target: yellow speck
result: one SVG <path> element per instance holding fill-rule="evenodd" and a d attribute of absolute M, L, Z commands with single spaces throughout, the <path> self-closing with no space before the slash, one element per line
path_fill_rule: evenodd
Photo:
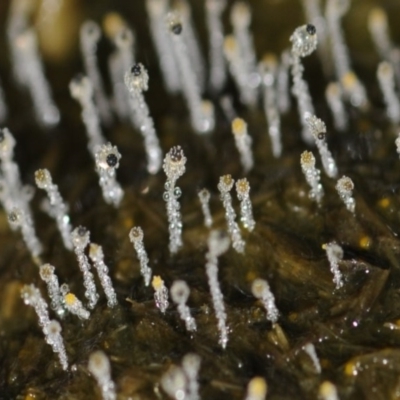
<path fill-rule="evenodd" d="M 368 249 L 370 247 L 371 243 L 371 238 L 368 236 L 362 236 L 359 242 L 359 246 L 363 249 Z"/>
<path fill-rule="evenodd" d="M 345 73 L 342 78 L 342 83 L 345 88 L 350 89 L 354 87 L 358 82 L 358 79 L 354 72 L 350 71 L 346 73 Z"/>
<path fill-rule="evenodd" d="M 390 200 L 387 198 L 383 198 L 378 201 L 378 206 L 382 208 L 387 208 L 390 204 Z"/>
<path fill-rule="evenodd" d="M 345 375 L 350 376 L 356 376 L 358 373 L 357 369 L 357 365 L 354 361 L 350 361 L 346 363 L 344 370 Z"/>
<path fill-rule="evenodd" d="M 69 293 L 65 295 L 64 299 L 67 305 L 71 306 L 75 303 L 77 299 L 75 295 L 73 293 Z"/>
<path fill-rule="evenodd" d="M 164 282 L 160 276 L 154 276 L 152 281 L 152 285 L 154 289 L 154 290 L 158 290 L 163 286 Z"/>
<path fill-rule="evenodd" d="M 248 389 L 249 397 L 252 398 L 265 398 L 265 397 L 267 393 L 267 384 L 264 378 L 260 377 L 255 377 L 249 382 Z"/>
<path fill-rule="evenodd" d="M 126 24 L 124 20 L 121 15 L 115 12 L 111 12 L 107 14 L 106 15 L 103 21 L 103 27 L 106 34 L 109 38 L 114 38 L 122 28 L 126 26 Z"/>
<path fill-rule="evenodd" d="M 233 35 L 227 35 L 224 41 L 224 50 L 229 53 L 235 51 L 237 45 L 236 40 Z"/>
<path fill-rule="evenodd" d="M 247 129 L 247 125 L 245 121 L 243 119 L 239 118 L 235 118 L 232 123 L 232 130 L 235 135 L 243 135 L 245 134 Z"/>
<path fill-rule="evenodd" d="M 37 397 L 33 394 L 29 393 L 25 396 L 24 400 L 35 400 L 36 398 Z"/>
<path fill-rule="evenodd" d="M 326 249 L 327 244 L 322 244 L 321 247 L 323 250 L 327 250 Z"/>

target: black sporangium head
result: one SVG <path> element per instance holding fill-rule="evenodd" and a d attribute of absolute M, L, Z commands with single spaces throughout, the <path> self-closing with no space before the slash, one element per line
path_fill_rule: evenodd
<path fill-rule="evenodd" d="M 107 155 L 106 160 L 107 163 L 109 167 L 115 167 L 117 165 L 118 161 L 118 159 L 116 155 L 112 153 L 111 153 Z"/>
<path fill-rule="evenodd" d="M 176 23 L 171 26 L 171 30 L 174 34 L 178 35 L 181 34 L 182 30 L 182 24 L 180 23 Z"/>
<path fill-rule="evenodd" d="M 307 33 L 311 35 L 315 35 L 316 31 L 316 27 L 315 26 L 311 24 L 307 24 L 306 29 Z"/>
<path fill-rule="evenodd" d="M 141 66 L 139 64 L 135 64 L 131 69 L 131 73 L 135 76 L 140 76 L 140 75 L 142 71 Z"/>

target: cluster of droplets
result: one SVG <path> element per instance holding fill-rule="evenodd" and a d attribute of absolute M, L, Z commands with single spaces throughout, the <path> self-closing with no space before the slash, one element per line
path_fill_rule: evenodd
<path fill-rule="evenodd" d="M 230 192 L 234 185 L 234 181 L 231 175 L 225 175 L 220 178 L 218 185 L 218 188 L 220 192 L 222 201 L 225 211 L 225 216 L 229 233 L 231 237 L 232 243 L 233 248 L 239 253 L 244 253 L 245 243 L 241 236 L 240 229 L 236 221 L 236 214 L 232 204 L 232 197 Z"/>
<path fill-rule="evenodd" d="M 80 269 L 83 275 L 83 282 L 85 289 L 85 296 L 88 301 L 88 308 L 93 309 L 97 303 L 99 296 L 97 292 L 93 274 L 90 270 L 91 269 L 89 261 L 84 251 L 89 244 L 90 240 L 90 233 L 84 226 L 79 226 L 72 231 L 72 239 L 74 251 L 76 255 Z"/>
<path fill-rule="evenodd" d="M 129 234 L 129 238 L 133 245 L 137 254 L 139 260 L 140 266 L 140 271 L 144 279 L 145 286 L 149 286 L 152 274 L 152 271 L 148 264 L 149 262 L 148 256 L 143 243 L 143 235 L 144 237 L 143 230 L 139 227 L 133 227 Z"/>

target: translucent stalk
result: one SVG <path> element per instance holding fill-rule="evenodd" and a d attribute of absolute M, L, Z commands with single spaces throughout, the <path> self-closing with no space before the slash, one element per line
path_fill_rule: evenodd
<path fill-rule="evenodd" d="M 101 36 L 101 31 L 99 26 L 93 21 L 88 20 L 82 24 L 80 32 L 80 46 L 86 73 L 88 76 L 93 86 L 94 96 L 96 104 L 98 108 L 101 119 L 105 124 L 110 124 L 112 120 L 111 108 L 105 93 L 103 82 L 97 63 L 98 63 L 97 56 L 97 44 Z"/>
<path fill-rule="evenodd" d="M 290 38 L 292 45 L 291 54 L 292 64 L 293 87 L 292 92 L 297 99 L 298 108 L 301 122 L 303 127 L 302 132 L 302 137 L 305 142 L 309 144 L 313 144 L 313 137 L 306 122 L 306 117 L 307 113 L 314 114 L 314 109 L 308 86 L 303 77 L 304 68 L 301 62 L 301 58 L 308 56 L 317 48 L 317 39 L 316 28 L 310 24 L 308 25 L 304 25 L 296 29 Z"/>
<path fill-rule="evenodd" d="M 149 109 L 143 95 L 143 92 L 148 90 L 148 81 L 149 79 L 147 71 L 142 64 L 135 64 L 125 75 L 125 84 L 128 89 L 130 94 L 131 108 L 136 120 L 140 127 L 140 131 L 143 137 L 144 141 L 147 158 L 147 169 L 150 174 L 155 174 L 160 170 L 162 162 L 162 152 L 154 125 L 154 122 L 150 115 Z"/>
<path fill-rule="evenodd" d="M 244 253 L 245 244 L 242 238 L 239 227 L 235 220 L 236 218 L 236 214 L 233 208 L 232 203 L 232 198 L 230 194 L 230 191 L 234 185 L 234 181 L 230 175 L 225 175 L 220 178 L 218 188 L 221 194 L 221 198 L 225 211 L 225 216 L 228 228 L 228 231 L 231 237 L 232 243 L 233 248 L 239 253 Z"/>
<path fill-rule="evenodd" d="M 224 86 L 227 78 L 226 67 L 223 51 L 224 34 L 221 16 L 226 7 L 226 0 L 206 0 L 205 6 L 207 27 L 209 34 L 209 45 L 210 81 L 210 87 L 213 92 L 219 93 Z"/>
<path fill-rule="evenodd" d="M 228 340 L 229 330 L 226 321 L 227 317 L 224 304 L 222 291 L 221 290 L 218 279 L 218 257 L 225 253 L 228 249 L 231 241 L 219 231 L 211 231 L 208 240 L 208 252 L 206 255 L 207 262 L 205 267 L 211 294 L 215 314 L 218 322 L 219 339 L 219 343 L 225 350 Z"/>

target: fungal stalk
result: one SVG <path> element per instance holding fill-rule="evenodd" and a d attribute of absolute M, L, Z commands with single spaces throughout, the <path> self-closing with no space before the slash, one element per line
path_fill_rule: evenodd
<path fill-rule="evenodd" d="M 328 31 L 330 38 L 333 64 L 334 63 L 337 80 L 341 80 L 344 75 L 351 70 L 348 48 L 345 42 L 343 32 L 341 26 L 341 18 L 346 14 L 350 7 L 350 0 L 327 0 L 325 13 Z"/>
<path fill-rule="evenodd" d="M 181 280 L 173 281 L 170 291 L 171 297 L 175 304 L 177 304 L 177 308 L 181 319 L 185 322 L 186 329 L 190 332 L 197 330 L 196 322 L 192 316 L 189 308 L 186 304 L 190 294 L 190 289 L 186 282 Z"/>
<path fill-rule="evenodd" d="M 149 261 L 147 253 L 144 246 L 143 239 L 143 231 L 141 227 L 133 227 L 129 234 L 129 238 L 133 245 L 135 249 L 140 265 L 140 271 L 145 283 L 145 286 L 148 286 L 150 283 L 152 272 L 151 268 L 149 266 Z"/>
<path fill-rule="evenodd" d="M 112 120 L 111 108 L 110 107 L 105 92 L 102 78 L 97 63 L 98 63 L 96 51 L 97 51 L 97 44 L 99 41 L 101 36 L 101 32 L 100 28 L 96 22 L 89 20 L 82 24 L 80 32 L 80 46 L 86 73 L 92 83 L 95 101 L 98 108 L 101 120 L 106 124 L 110 124 Z"/>
<path fill-rule="evenodd" d="M 237 39 L 232 35 L 225 36 L 223 50 L 228 63 L 229 69 L 238 89 L 242 103 L 251 108 L 255 107 L 258 97 L 257 88 L 249 85 L 247 72 L 246 68 L 246 64 L 241 54 Z"/>
<path fill-rule="evenodd" d="M 96 270 L 101 284 L 107 299 L 107 303 L 108 307 L 112 308 L 118 304 L 116 294 L 111 280 L 109 274 L 108 268 L 104 262 L 104 255 L 103 250 L 101 246 L 94 243 L 91 243 L 89 247 L 89 256 Z"/>
<path fill-rule="evenodd" d="M 249 5 L 241 1 L 236 1 L 231 8 L 230 19 L 233 27 L 234 35 L 238 45 L 240 56 L 244 61 L 246 80 L 247 85 L 254 89 L 258 87 L 260 83 L 260 78 L 257 71 L 256 59 L 257 59 L 253 43 L 253 39 L 250 28 L 251 20 L 251 11 Z"/>
<path fill-rule="evenodd" d="M 388 29 L 388 24 L 387 15 L 385 11 L 380 7 L 375 7 L 369 12 L 368 17 L 368 28 L 370 32 L 374 45 L 380 56 L 384 60 L 390 60 L 391 56 L 392 45 L 389 34 Z"/>
<path fill-rule="evenodd" d="M 36 5 L 30 1 L 17 1 L 15 0 L 10 2 L 9 15 L 8 13 L 6 32 L 8 40 L 9 50 L 10 51 L 14 78 L 20 86 L 25 85 L 25 65 L 22 59 L 20 50 L 18 49 L 17 42 L 20 33 L 29 27 L 29 20 L 33 10 Z"/>
<path fill-rule="evenodd" d="M 251 148 L 252 144 L 252 137 L 248 134 L 247 123 L 243 119 L 239 118 L 235 118 L 232 122 L 232 132 L 234 136 L 236 147 L 240 155 L 241 163 L 245 172 L 249 172 L 254 166 L 254 162 L 253 153 Z"/>
<path fill-rule="evenodd" d="M 129 70 L 134 63 L 134 44 L 135 40 L 134 35 L 131 29 L 129 29 L 118 14 L 112 13 L 106 17 L 106 25 L 108 25 L 109 32 L 112 41 L 116 49 L 110 56 L 108 62 L 111 80 L 112 80 L 114 108 L 120 119 L 123 120 L 129 119 L 130 115 L 131 115 L 129 107 L 129 98 L 124 81 L 125 72 Z"/>
<path fill-rule="evenodd" d="M 18 229 L 22 232 L 23 239 L 29 251 L 34 258 L 38 258 L 43 251 L 42 245 L 37 236 L 30 216 L 25 213 L 22 209 L 18 207 L 14 207 L 8 214 L 8 221 L 10 225 L 13 229 Z"/>
<path fill-rule="evenodd" d="M 105 141 L 101 128 L 97 109 L 93 101 L 93 85 L 89 78 L 83 75 L 78 75 L 70 82 L 69 86 L 70 92 L 72 97 L 79 102 L 82 108 L 82 120 L 83 120 L 88 138 L 88 148 L 93 158 L 95 158 L 95 154 L 99 147 L 103 145 Z"/>
<path fill-rule="evenodd" d="M 354 214 L 355 210 L 355 200 L 353 196 L 354 184 L 350 177 L 344 176 L 343 176 L 337 181 L 336 188 L 336 189 L 341 199 L 344 203 L 348 211 L 349 211 Z"/>
<path fill-rule="evenodd" d="M 289 110 L 291 105 L 290 92 L 289 88 L 290 84 L 290 68 L 292 63 L 291 56 L 291 52 L 288 50 L 284 50 L 281 55 L 277 73 L 277 84 L 276 82 L 277 90 L 277 101 L 278 107 L 280 114 L 286 114 Z"/>
<path fill-rule="evenodd" d="M 55 274 L 55 267 L 49 264 L 44 264 L 40 266 L 39 274 L 42 280 L 47 283 L 48 294 L 50 298 L 51 302 L 51 308 L 56 312 L 58 316 L 63 317 L 65 311 L 61 297 L 60 290 L 59 282 L 57 277 Z"/>
<path fill-rule="evenodd" d="M 228 228 L 228 231 L 231 237 L 232 243 L 233 248 L 239 253 L 244 253 L 245 244 L 242 238 L 239 227 L 235 220 L 236 218 L 236 214 L 233 208 L 232 203 L 232 198 L 230 192 L 234 185 L 234 181 L 230 175 L 225 175 L 220 178 L 218 188 L 221 194 L 221 198 L 225 211 L 225 216 Z"/>
<path fill-rule="evenodd" d="M 344 132 L 348 127 L 348 118 L 343 101 L 343 92 L 339 83 L 335 82 L 328 83 L 325 93 L 325 97 L 328 105 L 331 111 L 333 118 L 334 125 L 336 130 Z"/>
<path fill-rule="evenodd" d="M 326 252 L 327 257 L 330 265 L 330 269 L 333 275 L 333 280 L 335 284 L 337 290 L 343 286 L 343 281 L 341 272 L 339 268 L 339 264 L 343 257 L 343 251 L 342 247 L 335 242 L 331 242 L 323 245 L 322 247 Z"/>
<path fill-rule="evenodd" d="M 270 137 L 273 155 L 275 158 L 279 158 L 282 152 L 281 131 L 281 127 L 280 118 L 277 101 L 276 81 L 277 75 L 277 61 L 275 56 L 271 54 L 267 54 L 260 63 L 259 66 L 260 73 L 263 86 L 263 97 L 264 111 L 268 125 L 268 132 Z"/>
<path fill-rule="evenodd" d="M 395 87 L 394 71 L 392 65 L 388 62 L 384 61 L 379 64 L 377 72 L 377 76 L 380 88 L 383 94 L 384 99 L 386 106 L 386 112 L 388 116 L 390 121 L 394 124 L 399 124 L 400 120 L 400 103 Z"/>
<path fill-rule="evenodd" d="M 165 191 L 163 195 L 164 201 L 166 202 L 169 230 L 169 249 L 172 254 L 176 253 L 182 245 L 182 225 L 180 207 L 178 200 L 181 194 L 181 190 L 176 184 L 177 179 L 183 175 L 186 169 L 185 165 L 187 160 L 180 146 L 175 146 L 167 153 L 164 159 L 163 168 L 164 171 L 167 176 L 167 180 L 165 184 Z"/>
<path fill-rule="evenodd" d="M 21 291 L 21 296 L 25 304 L 33 307 L 39 319 L 39 325 L 42 329 L 47 343 L 51 346 L 53 350 L 58 356 L 63 370 L 68 370 L 68 361 L 61 333 L 61 325 L 56 321 L 50 320 L 48 312 L 48 307 L 46 302 L 43 298 L 38 288 L 31 284 L 32 285 L 24 285 Z"/>
<path fill-rule="evenodd" d="M 349 101 L 351 105 L 365 112 L 369 107 L 369 101 L 367 95 L 366 90 L 364 86 L 357 76 L 354 71 L 349 71 L 344 75 L 343 75 L 341 80 L 343 91 L 345 98 Z"/>
<path fill-rule="evenodd" d="M 325 192 L 324 191 L 322 185 L 320 181 L 320 172 L 315 166 L 316 161 L 314 156 L 312 152 L 306 151 L 301 154 L 300 164 L 301 164 L 302 171 L 305 177 L 308 184 L 311 188 L 309 194 L 309 198 L 316 201 L 319 205 Z"/>
<path fill-rule="evenodd" d="M 335 178 L 338 174 L 336 163 L 331 153 L 328 148 L 326 140 L 326 127 L 325 123 L 314 115 L 307 114 L 305 116 L 305 120 L 309 128 L 309 131 L 313 136 L 320 155 L 323 167 L 326 174 L 331 178 Z"/>
<path fill-rule="evenodd" d="M 83 275 L 83 282 L 85 289 L 85 296 L 88 301 L 88 305 L 89 309 L 93 309 L 97 303 L 99 296 L 97 292 L 95 283 L 93 275 L 90 271 L 90 265 L 87 257 L 84 252 L 90 241 L 90 233 L 85 227 L 79 226 L 73 230 L 71 236 L 73 244 L 74 249 L 80 269 Z"/>
<path fill-rule="evenodd" d="M 42 62 L 38 48 L 37 38 L 34 30 L 30 28 L 26 28 L 19 33 L 15 40 L 15 47 L 17 55 L 17 61 L 20 78 L 23 84 L 28 90 L 31 96 L 36 118 L 38 122 L 46 127 L 57 125 L 60 119 L 60 114 L 58 109 L 52 98 L 51 88 L 46 78 Z"/>
<path fill-rule="evenodd" d="M 57 185 L 54 184 L 50 173 L 47 169 L 40 169 L 35 172 L 35 182 L 38 187 L 45 190 L 48 196 L 50 208 L 48 213 L 55 219 L 65 247 L 71 251 L 73 247 L 71 237 L 71 232 L 72 230 L 70 222 L 70 218 L 68 215 L 68 208 L 61 196 Z"/>
<path fill-rule="evenodd" d="M 210 87 L 213 92 L 219 93 L 224 86 L 227 78 L 226 67 L 223 51 L 223 43 L 224 39 L 223 26 L 221 16 L 226 7 L 226 0 L 206 0 L 205 6 L 207 26 L 209 34 L 209 49 L 210 77 Z"/>
<path fill-rule="evenodd" d="M 116 171 L 119 166 L 119 163 L 121 156 L 116 146 L 112 146 L 109 142 L 101 146 L 97 151 L 95 155 L 96 169 L 99 176 L 99 183 L 101 187 L 104 201 L 108 204 L 112 204 L 114 207 L 118 207 L 123 197 L 124 192 L 116 179 Z"/>
<path fill-rule="evenodd" d="M 152 281 L 152 285 L 155 292 L 154 295 L 155 303 L 157 308 L 163 313 L 165 313 L 169 305 L 168 296 L 168 291 L 164 283 L 164 282 L 160 276 L 154 276 Z"/>
<path fill-rule="evenodd" d="M 165 86 L 169 93 L 177 93 L 181 88 L 180 76 L 177 72 L 178 68 L 177 64 L 177 60 L 174 56 L 173 44 L 170 36 L 165 33 L 165 21 L 169 7 L 169 1 L 165 0 L 146 0 L 146 6 L 150 21 L 150 30 L 152 38 L 159 60 Z"/>
<path fill-rule="evenodd" d="M 279 312 L 275 304 L 275 300 L 274 296 L 271 291 L 268 283 L 265 279 L 258 278 L 253 281 L 251 288 L 253 295 L 262 302 L 263 306 L 266 310 L 267 318 L 272 324 L 276 323 L 279 317 Z"/>
<path fill-rule="evenodd" d="M 387 15 L 383 8 L 375 7 L 369 12 L 368 19 L 368 27 L 376 49 L 382 60 L 389 61 L 394 69 L 395 76 L 398 84 L 400 84 L 400 67 L 398 64 L 398 50 L 393 44 L 389 32 Z"/>
<path fill-rule="evenodd" d="M 39 321 L 38 320 L 39 325 L 42 329 L 49 324 L 50 320 L 48 312 L 48 306 L 46 302 L 43 298 L 39 289 L 35 285 L 31 284 L 32 285 L 24 285 L 21 290 L 21 296 L 25 304 L 33 307 L 38 317 Z"/>
<path fill-rule="evenodd" d="M 255 226 L 255 222 L 253 216 L 252 206 L 249 195 L 250 191 L 250 185 L 247 179 L 243 178 L 244 179 L 239 179 L 236 183 L 236 188 L 237 196 L 240 202 L 240 212 L 241 216 L 240 218 L 243 225 L 247 230 L 252 231 Z"/>
<path fill-rule="evenodd" d="M 193 353 L 189 353 L 184 356 L 182 360 L 182 368 L 187 378 L 187 391 L 189 400 L 200 400 L 199 389 L 199 382 L 198 377 L 201 363 L 201 359 L 198 355 Z"/>
<path fill-rule="evenodd" d="M 95 379 L 101 392 L 102 398 L 104 400 L 116 400 L 117 396 L 115 386 L 111 376 L 111 371 L 110 362 L 107 356 L 104 352 L 100 351 L 96 351 L 89 355 L 88 369 Z"/>
<path fill-rule="evenodd" d="M 52 347 L 53 352 L 57 354 L 61 365 L 64 371 L 68 371 L 68 361 L 65 347 L 63 339 L 61 334 L 62 328 L 58 321 L 52 319 L 43 329 L 43 334 L 44 332 L 46 342 Z"/>
<path fill-rule="evenodd" d="M 289 39 L 292 43 L 291 54 L 292 65 L 293 87 L 292 92 L 296 98 L 300 117 L 303 129 L 302 132 L 302 137 L 305 142 L 309 144 L 313 144 L 313 136 L 309 129 L 306 119 L 307 113 L 314 114 L 314 108 L 308 86 L 303 77 L 304 69 L 301 59 L 313 53 L 317 47 L 317 36 L 316 29 L 314 25 L 309 24 L 298 27 Z"/>
<path fill-rule="evenodd" d="M 125 83 L 130 95 L 132 112 L 134 114 L 140 128 L 144 141 L 147 158 L 147 169 L 150 174 L 155 174 L 160 170 L 162 162 L 162 153 L 156 131 L 154 126 L 154 122 L 150 115 L 149 109 L 144 98 L 143 92 L 148 90 L 148 81 L 149 79 L 147 71 L 142 64 L 135 64 L 125 75 Z"/>
<path fill-rule="evenodd" d="M 202 134 L 210 132 L 214 127 L 215 123 L 214 116 L 214 111 L 212 103 L 202 100 L 197 78 L 191 63 L 186 43 L 182 32 L 186 27 L 182 25 L 182 22 L 176 13 L 169 13 L 167 16 L 167 28 L 174 51 L 175 56 L 178 67 L 178 71 L 174 72 L 180 74 L 181 78 L 182 91 L 188 105 L 189 109 L 191 124 L 193 128 L 197 133 Z"/>
<path fill-rule="evenodd" d="M 200 202 L 204 218 L 204 225 L 208 228 L 212 226 L 213 221 L 212 216 L 210 210 L 209 202 L 210 200 L 210 192 L 206 189 L 204 188 L 198 192 L 198 195 Z"/>
<path fill-rule="evenodd" d="M 201 52 L 197 35 L 195 31 L 194 26 L 192 19 L 192 13 L 190 5 L 187 0 L 177 0 L 175 3 L 175 8 L 181 19 L 183 27 L 183 35 L 188 53 L 189 58 L 196 75 L 196 77 L 200 91 L 201 93 L 204 89 L 205 85 L 205 64 Z"/>
<path fill-rule="evenodd" d="M 211 294 L 214 311 L 218 322 L 219 339 L 219 343 L 225 350 L 228 340 L 229 329 L 226 322 L 227 316 L 223 299 L 223 295 L 218 280 L 218 258 L 227 251 L 230 245 L 230 241 L 228 237 L 221 232 L 213 230 L 210 233 L 208 240 L 208 252 L 206 255 L 207 262 L 205 267 Z"/>
<path fill-rule="evenodd" d="M 0 129 L 0 157 L 1 163 L 0 168 L 2 185 L 0 193 L 0 199 L 6 212 L 10 213 L 13 208 L 17 205 L 21 209 L 22 209 L 27 219 L 32 223 L 32 215 L 29 203 L 33 194 L 31 188 L 28 186 L 23 186 L 20 177 L 19 167 L 14 160 L 14 154 L 15 140 L 12 134 L 7 128 Z"/>

